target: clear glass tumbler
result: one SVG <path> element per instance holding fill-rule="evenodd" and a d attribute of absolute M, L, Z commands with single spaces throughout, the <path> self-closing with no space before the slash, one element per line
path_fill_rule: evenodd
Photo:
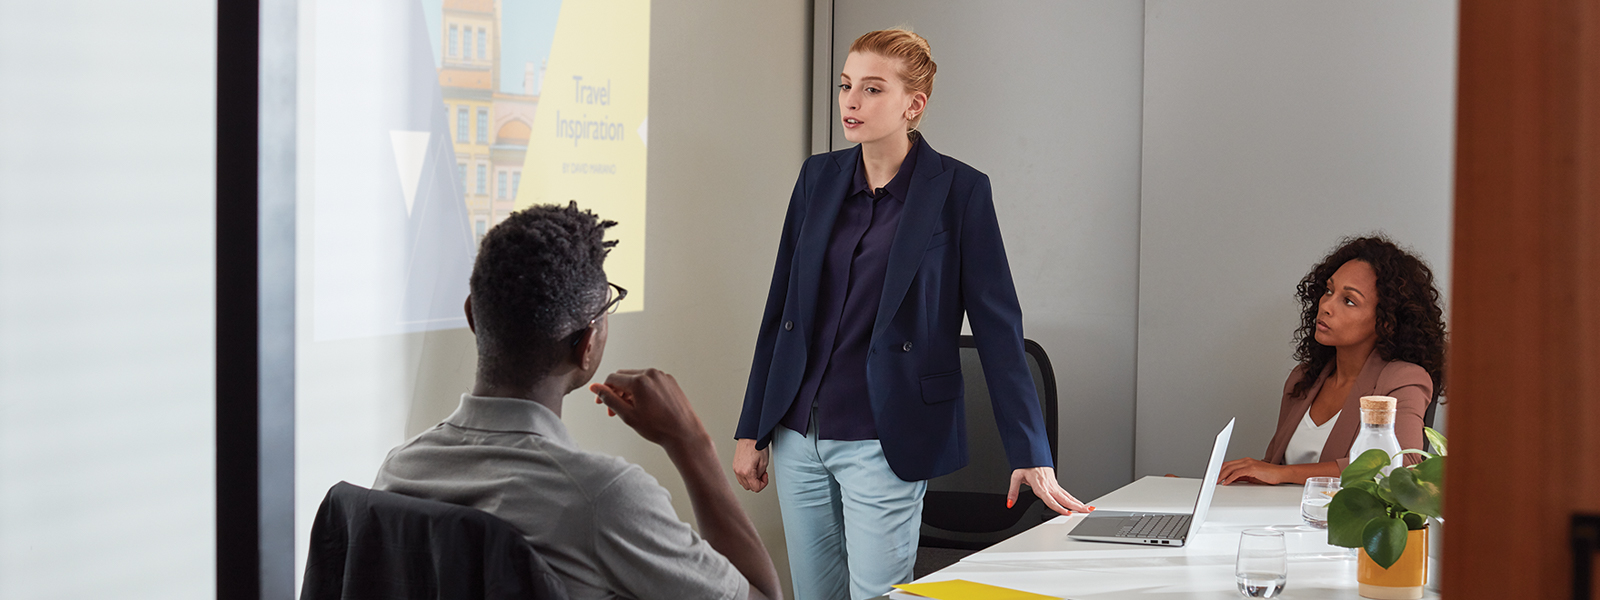
<path fill-rule="evenodd" d="M 1236 562 L 1236 581 L 1240 592 L 1244 597 L 1259 598 L 1272 598 L 1278 596 L 1285 588 L 1287 576 L 1287 554 L 1284 536 L 1281 531 L 1266 529 L 1246 529 L 1241 534 Z"/>
<path fill-rule="evenodd" d="M 1304 487 L 1301 505 L 1301 515 L 1306 524 L 1317 529 L 1327 529 L 1327 508 L 1333 497 L 1341 488 L 1341 481 L 1339 477 L 1313 477 L 1307 479 Z"/>

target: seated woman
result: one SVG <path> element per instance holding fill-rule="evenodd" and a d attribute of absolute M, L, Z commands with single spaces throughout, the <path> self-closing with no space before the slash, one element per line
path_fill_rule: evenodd
<path fill-rule="evenodd" d="M 1303 306 L 1295 356 L 1299 363 L 1290 373 L 1283 392 L 1276 431 L 1266 450 L 1264 461 L 1246 457 L 1223 464 L 1219 482 L 1288 483 L 1303 484 L 1308 477 L 1338 476 L 1350 460 L 1349 450 L 1361 426 L 1359 400 L 1363 395 L 1396 397 L 1395 433 L 1402 448 L 1423 448 L 1423 415 L 1443 383 L 1445 331 L 1439 294 L 1430 267 L 1382 236 L 1349 239 L 1312 269 L 1300 282 L 1296 292 Z M 1407 454 L 1407 465 L 1420 461 L 1419 455 Z"/>

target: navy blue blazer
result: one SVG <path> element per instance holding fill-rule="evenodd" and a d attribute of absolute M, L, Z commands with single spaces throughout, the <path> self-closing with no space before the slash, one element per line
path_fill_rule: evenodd
<path fill-rule="evenodd" d="M 1009 463 L 1015 468 L 1054 466 L 1034 385 L 1025 360 L 1021 311 L 1003 246 L 988 176 L 971 167 L 922 145 L 888 261 L 883 291 L 871 337 L 866 371 L 868 399 L 888 464 L 902 480 L 926 480 L 957 470 L 967 463 L 963 380 L 960 368 L 959 342 L 965 313 L 974 334 Z M 774 430 L 796 398 L 805 372 L 824 254 L 862 150 L 858 147 L 809 157 L 804 163 L 788 208 L 769 294 L 761 324 L 736 439 L 757 439 L 757 448 L 766 448 Z"/>

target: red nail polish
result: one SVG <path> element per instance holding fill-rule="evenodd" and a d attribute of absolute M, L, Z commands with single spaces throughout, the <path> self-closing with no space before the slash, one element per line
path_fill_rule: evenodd
<path fill-rule="evenodd" d="M 1013 507 L 1015 503 L 1015 499 L 1008 499 L 1007 504 L 1007 508 L 1009 509 Z"/>

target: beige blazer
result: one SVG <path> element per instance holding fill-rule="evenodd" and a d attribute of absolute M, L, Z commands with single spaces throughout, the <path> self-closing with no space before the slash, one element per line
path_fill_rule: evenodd
<path fill-rule="evenodd" d="M 1352 387 L 1322 450 L 1319 462 L 1336 461 L 1341 469 L 1348 465 L 1350 448 L 1361 427 L 1359 400 L 1362 396 L 1389 396 L 1397 399 L 1395 434 L 1403 449 L 1422 449 L 1424 444 L 1423 416 L 1433 396 L 1432 378 L 1422 367 L 1408 362 L 1383 360 L 1375 350 L 1368 358 Z M 1276 431 L 1265 451 L 1265 461 L 1272 464 L 1284 464 L 1287 446 L 1299 423 L 1309 409 L 1334 365 L 1331 361 L 1303 397 L 1291 397 L 1290 392 L 1303 375 L 1304 366 L 1295 366 L 1285 383 Z M 1414 464 L 1423 460 L 1419 455 L 1408 454 L 1405 464 Z"/>

